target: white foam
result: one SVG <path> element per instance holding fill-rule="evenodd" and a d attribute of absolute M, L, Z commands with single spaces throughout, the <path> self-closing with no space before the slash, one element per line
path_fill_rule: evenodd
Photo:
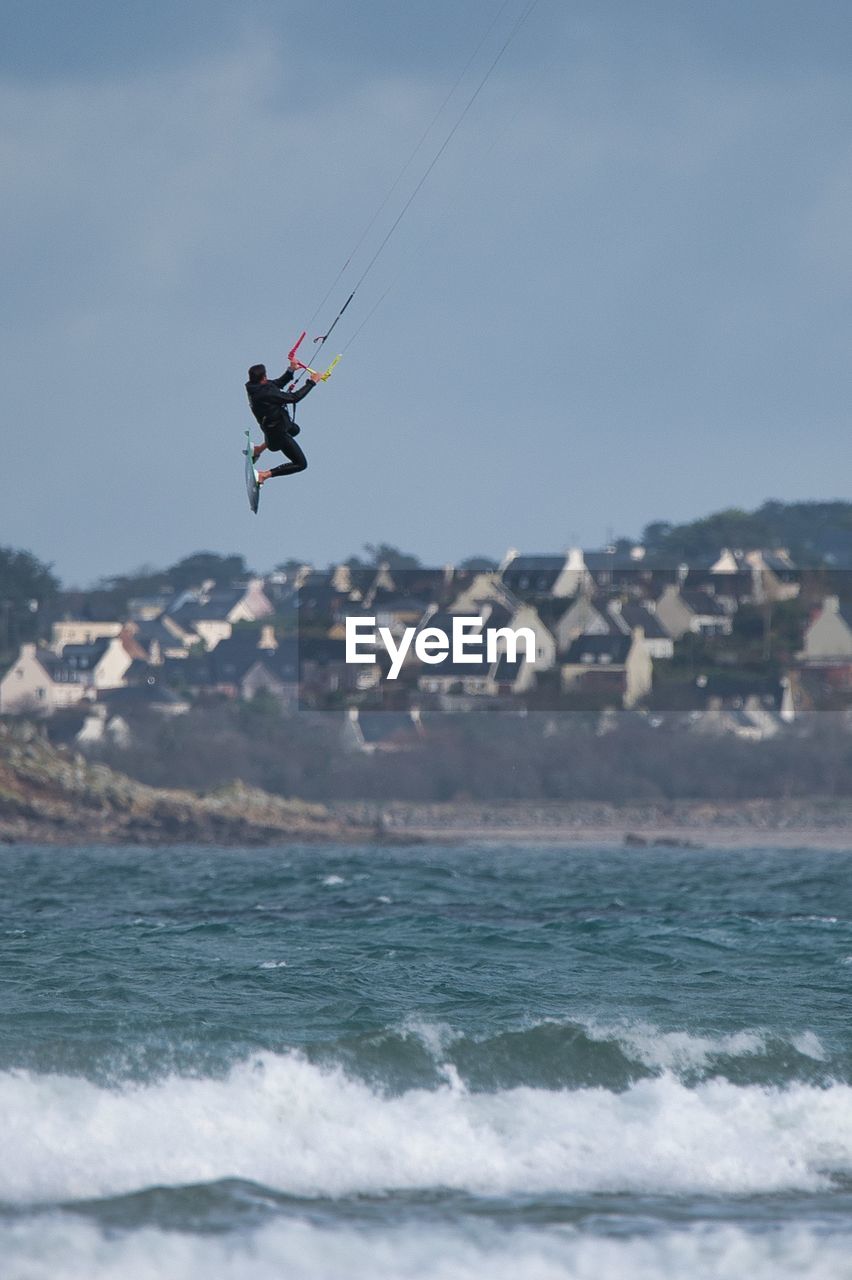
<path fill-rule="evenodd" d="M 797 1084 L 784 1089 L 736 1086 L 718 1078 L 689 1089 L 669 1074 L 640 1082 L 621 1094 L 600 1089 L 550 1090 L 524 1087 L 490 1093 L 467 1092 L 454 1081 L 436 1090 L 419 1089 L 388 1098 L 337 1069 L 317 1067 L 295 1054 L 268 1054 L 234 1068 L 226 1078 L 203 1079 L 172 1076 L 157 1083 L 109 1089 L 79 1078 L 21 1072 L 0 1074 L 0 1150 L 15 1152 L 15 1159 L 0 1163 L 0 1200 L 21 1203 L 65 1201 L 124 1193 L 155 1185 L 202 1183 L 232 1177 L 248 1179 L 291 1194 L 310 1196 L 442 1187 L 482 1194 L 601 1191 L 749 1193 L 824 1187 L 827 1173 L 852 1170 L 852 1088 L 839 1084 L 823 1089 Z"/>
<path fill-rule="evenodd" d="M 822 1062 L 827 1061 L 827 1054 L 821 1042 L 813 1031 L 805 1031 L 791 1038 L 791 1044 L 798 1053 L 815 1061 Z"/>
<path fill-rule="evenodd" d="M 850 1236 L 842 1234 L 818 1234 L 809 1228 L 784 1228 L 759 1234 L 730 1226 L 703 1227 L 620 1239 L 602 1238 L 563 1229 L 506 1231 L 487 1223 L 465 1223 L 464 1229 L 443 1226 L 396 1228 L 386 1230 L 328 1229 L 297 1221 L 283 1221 L 241 1236 L 197 1236 L 148 1228 L 118 1235 L 72 1219 L 55 1218 L 0 1226 L 0 1248 L 9 1276 L 19 1280 L 175 1280 L 309 1280 L 398 1280 L 404 1276 L 423 1280 L 533 1280 L 661 1280 L 683 1276 L 695 1280 L 835 1280 L 849 1274 Z"/>
<path fill-rule="evenodd" d="M 336 886 L 345 883 L 344 878 L 336 874 L 327 875 L 322 881 L 323 886 Z"/>
<path fill-rule="evenodd" d="M 665 1032 L 650 1024 L 632 1023 L 602 1024 L 591 1019 L 582 1024 L 588 1037 L 599 1042 L 614 1041 L 620 1044 L 628 1057 L 652 1069 L 682 1073 L 706 1069 L 716 1057 L 746 1058 L 766 1053 L 770 1037 L 785 1041 L 803 1055 L 818 1061 L 827 1061 L 827 1054 L 815 1032 L 806 1030 L 786 1037 L 757 1028 L 713 1035 L 700 1035 L 683 1031 Z"/>
<path fill-rule="evenodd" d="M 268 960 L 263 962 L 258 967 L 265 970 L 287 967 L 287 961 L 276 961 Z"/>

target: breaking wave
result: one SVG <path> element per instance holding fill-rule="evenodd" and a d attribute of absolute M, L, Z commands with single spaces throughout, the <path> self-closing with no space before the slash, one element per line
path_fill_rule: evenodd
<path fill-rule="evenodd" d="M 0 1200 L 14 1204 L 53 1203 L 119 1195 L 152 1186 L 179 1186 L 239 1177 L 286 1194 L 317 1198 L 437 1187 L 483 1195 L 621 1191 L 673 1194 L 703 1192 L 731 1194 L 821 1189 L 852 1169 L 852 1088 L 845 1084 L 738 1085 L 717 1077 L 689 1086 L 670 1071 L 637 1081 L 626 1089 L 518 1087 L 471 1091 L 449 1064 L 442 1085 L 389 1094 L 335 1066 L 317 1064 L 296 1053 L 266 1053 L 233 1066 L 226 1075 L 210 1078 L 174 1075 L 152 1082 L 107 1086 L 79 1077 L 15 1071 L 0 1075 L 0 1146 L 16 1156 L 0 1165 Z"/>

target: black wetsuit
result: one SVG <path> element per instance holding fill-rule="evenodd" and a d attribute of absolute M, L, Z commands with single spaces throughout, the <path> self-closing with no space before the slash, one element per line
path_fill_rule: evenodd
<path fill-rule="evenodd" d="M 293 372 L 289 369 L 278 378 L 259 383 L 246 382 L 245 386 L 251 409 L 263 432 L 267 448 L 271 451 L 282 451 L 290 461 L 271 470 L 270 477 L 287 475 L 306 470 L 307 462 L 303 452 L 293 437 L 300 431 L 290 413 L 289 406 L 298 403 L 311 391 L 315 384 L 309 379 L 298 391 L 288 392 L 283 389 L 293 379 Z"/>

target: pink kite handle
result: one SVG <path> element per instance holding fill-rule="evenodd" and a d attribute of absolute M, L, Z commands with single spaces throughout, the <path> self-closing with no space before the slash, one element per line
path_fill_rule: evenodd
<path fill-rule="evenodd" d="M 297 341 L 288 354 L 288 358 L 291 362 L 295 360 L 295 354 L 304 339 L 306 335 L 306 331 L 303 331 Z M 296 363 L 302 368 L 306 367 L 298 361 Z"/>

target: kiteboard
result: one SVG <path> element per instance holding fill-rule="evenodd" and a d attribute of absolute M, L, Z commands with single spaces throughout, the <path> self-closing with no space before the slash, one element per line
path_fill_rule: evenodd
<path fill-rule="evenodd" d="M 250 430 L 246 430 L 245 467 L 245 478 L 248 501 L 252 512 L 257 513 L 259 504 L 260 486 L 258 482 L 257 472 L 253 462 L 253 449 Z"/>

